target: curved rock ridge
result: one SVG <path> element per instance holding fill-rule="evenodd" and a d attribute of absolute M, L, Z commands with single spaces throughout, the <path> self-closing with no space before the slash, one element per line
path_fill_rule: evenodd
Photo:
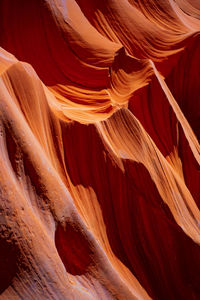
<path fill-rule="evenodd" d="M 199 300 L 200 234 L 200 98 L 199 94 L 200 80 L 200 7 L 198 1 L 184 0 L 75 0 L 1 0 L 0 6 L 0 224 L 0 299 L 70 299 L 115 299 L 126 300 L 137 299 L 178 300 Z"/>

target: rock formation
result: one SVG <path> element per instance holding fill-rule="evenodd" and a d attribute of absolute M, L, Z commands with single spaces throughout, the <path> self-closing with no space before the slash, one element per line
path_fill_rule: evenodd
<path fill-rule="evenodd" d="M 198 0 L 12 0 L 0 0 L 0 211 L 0 300 L 64 299 L 175 300 L 200 300 L 200 169 L 200 71 L 200 6 Z"/>

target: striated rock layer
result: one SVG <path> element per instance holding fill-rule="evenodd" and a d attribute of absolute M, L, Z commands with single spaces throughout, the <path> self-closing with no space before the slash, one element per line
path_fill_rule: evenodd
<path fill-rule="evenodd" d="M 200 157 L 200 6 L 197 0 L 40 0 L 0 0 L 0 214 L 0 300 L 62 299 L 119 299 L 200 300 L 200 173 L 199 169 Z"/>

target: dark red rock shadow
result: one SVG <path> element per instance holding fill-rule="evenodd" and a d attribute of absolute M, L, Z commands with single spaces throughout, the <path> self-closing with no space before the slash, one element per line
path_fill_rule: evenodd
<path fill-rule="evenodd" d="M 92 255 L 91 257 L 92 252 L 91 247 L 89 243 L 83 233 L 77 228 L 71 224 L 67 224 L 65 228 L 59 224 L 56 230 L 55 237 L 55 244 L 59 255 L 65 267 L 67 272 L 73 275 L 81 275 L 85 273 L 88 269 L 92 262 Z"/>

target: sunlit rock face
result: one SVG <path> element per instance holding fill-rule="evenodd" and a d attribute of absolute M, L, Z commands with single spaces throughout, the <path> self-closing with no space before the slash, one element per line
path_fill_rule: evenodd
<path fill-rule="evenodd" d="M 199 169 L 200 157 L 200 47 L 200 4 L 196 0 L 13 0 L 0 0 L 0 218 L 0 300 L 68 299 L 171 300 L 200 300 L 200 173 Z"/>

